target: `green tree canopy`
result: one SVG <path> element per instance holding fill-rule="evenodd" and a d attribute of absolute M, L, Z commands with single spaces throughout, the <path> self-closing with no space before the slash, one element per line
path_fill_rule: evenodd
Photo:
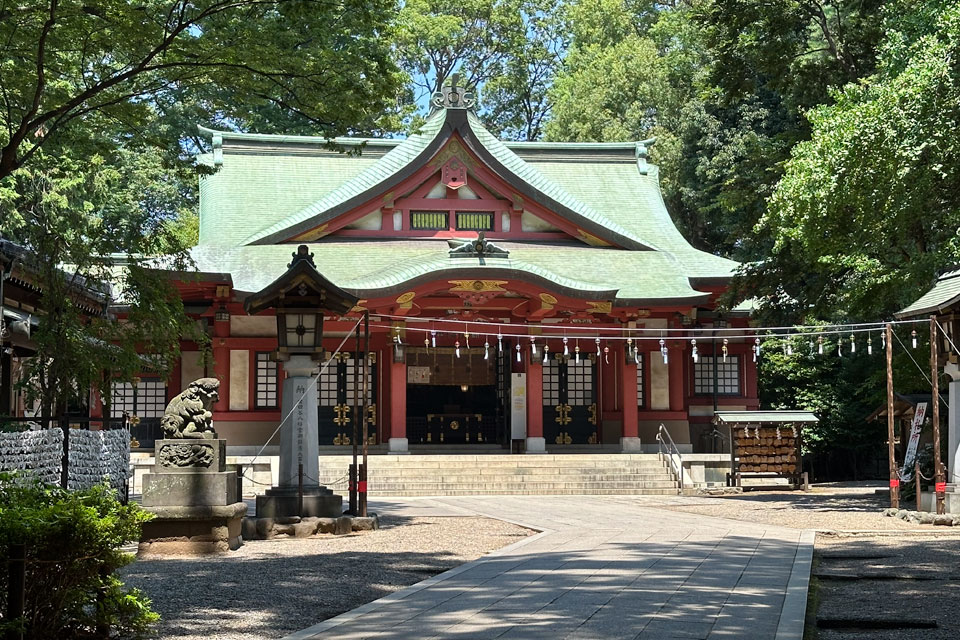
<path fill-rule="evenodd" d="M 27 364 L 28 393 L 41 401 L 44 414 L 62 411 L 71 399 L 96 385 L 107 393 L 106 370 L 127 379 L 148 368 L 165 374 L 178 356 L 178 339 L 194 336 L 174 290 L 152 267 L 190 269 L 188 249 L 195 241 L 196 171 L 191 157 L 200 145 L 195 125 L 329 135 L 393 127 L 404 76 L 392 58 L 393 28 L 398 9 L 392 0 L 318 2 L 294 0 L 202 0 L 197 3 L 45 0 L 0 4 L 0 226 L 3 236 L 27 247 L 29 264 L 44 292 L 40 329 L 34 336 L 39 355 Z M 80 285 L 110 293 L 107 301 L 119 305 L 125 321 L 113 323 L 104 315 L 81 313 L 70 298 Z"/>
<path fill-rule="evenodd" d="M 401 79 L 390 56 L 390 26 L 395 6 L 391 0 L 319 2 L 308 0 L 203 0 L 189 4 L 167 0 L 133 4 L 120 1 L 34 0 L 19 4 L 4 4 L 0 10 L 0 180 L 26 163 L 41 147 L 62 144 L 76 148 L 83 137 L 112 146 L 147 129 L 156 116 L 179 110 L 206 122 L 217 120 L 240 127 L 272 120 L 309 122 L 315 133 L 330 135 L 374 125 L 393 106 Z M 115 136 L 92 136 L 82 130 L 116 132 Z"/>
<path fill-rule="evenodd" d="M 689 241 L 701 249 L 745 258 L 744 241 L 764 209 L 764 195 L 768 195 L 779 173 L 767 158 L 786 153 L 790 146 L 779 137 L 784 124 L 781 100 L 768 89 L 727 101 L 722 91 L 710 83 L 715 54 L 705 44 L 705 34 L 692 5 L 686 3 L 660 4 L 611 0 L 579 0 L 570 9 L 573 38 L 571 49 L 551 91 L 553 117 L 546 126 L 546 138 L 556 140 L 609 141 L 635 140 L 656 136 L 651 158 L 659 165 L 661 184 L 669 211 Z"/>
<path fill-rule="evenodd" d="M 797 144 L 757 231 L 775 238 L 772 257 L 752 268 L 745 280 L 760 296 L 774 292 L 785 312 L 842 315 L 854 318 L 883 317 L 908 303 L 929 285 L 936 270 L 960 261 L 960 72 L 955 61 L 960 57 L 960 7 L 951 2 L 929 2 L 904 15 L 900 6 L 887 9 L 881 59 L 876 74 L 834 92 L 834 103 L 813 109 L 808 115 L 812 128 L 812 139 Z"/>
<path fill-rule="evenodd" d="M 562 0 L 470 0 L 452 5 L 434 0 L 413 0 L 405 2 L 400 14 L 397 47 L 400 63 L 409 75 L 412 101 L 423 102 L 442 87 L 454 72 L 460 73 L 466 86 L 482 91 L 479 114 L 492 131 L 509 138 L 535 140 L 541 135 L 543 124 L 549 112 L 547 92 L 566 46 L 563 25 L 564 5 Z"/>

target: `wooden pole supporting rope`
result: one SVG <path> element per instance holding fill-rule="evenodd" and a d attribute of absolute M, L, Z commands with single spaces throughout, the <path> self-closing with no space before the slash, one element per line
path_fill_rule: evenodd
<path fill-rule="evenodd" d="M 360 323 L 355 326 L 355 349 L 353 357 L 353 392 L 352 447 L 352 463 L 350 467 L 349 488 L 349 513 L 355 517 L 358 513 L 358 441 L 359 435 L 358 431 L 359 409 L 359 364 L 357 360 L 360 354 Z"/>
<path fill-rule="evenodd" d="M 918 512 L 922 511 L 922 500 L 921 477 L 919 461 L 918 458 L 915 462 L 915 467 L 914 474 L 915 472 L 916 509 Z"/>
<path fill-rule="evenodd" d="M 893 339 L 892 324 L 887 323 L 885 330 L 886 354 L 887 402 L 888 449 L 889 467 L 890 501 L 892 508 L 899 508 L 899 474 L 897 469 L 894 442 L 894 394 L 892 364 L 892 349 Z"/>
<path fill-rule="evenodd" d="M 932 388 L 932 418 L 933 426 L 934 472 L 936 507 L 936 514 L 945 514 L 945 480 L 942 466 L 940 444 L 939 377 L 938 330 L 936 316 L 931 314 L 930 319 L 931 378 Z"/>
<path fill-rule="evenodd" d="M 359 516 L 367 517 L 367 486 L 368 442 L 368 421 L 367 417 L 368 407 L 367 401 L 368 387 L 368 371 L 370 351 L 369 312 L 368 310 L 364 312 L 364 340 L 363 361 L 361 416 L 362 426 L 362 462 L 358 476 Z"/>

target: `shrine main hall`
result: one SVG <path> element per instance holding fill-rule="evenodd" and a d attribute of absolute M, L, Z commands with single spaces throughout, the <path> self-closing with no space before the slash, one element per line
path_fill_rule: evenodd
<path fill-rule="evenodd" d="M 278 323 L 272 309 L 249 315 L 244 302 L 284 274 L 301 244 L 319 275 L 357 300 L 353 307 L 323 318 L 320 364 L 329 360 L 310 394 L 318 405 L 320 448 L 329 452 L 352 445 L 362 353 L 350 333 L 365 310 L 370 316 L 366 419 L 372 452 L 439 451 L 657 451 L 656 435 L 662 423 L 681 451 L 716 451 L 713 411 L 758 408 L 753 343 L 724 336 L 724 330 L 748 324 L 744 312 L 718 312 L 716 304 L 738 264 L 695 248 L 680 234 L 663 203 L 657 167 L 647 162 L 649 141 L 616 143 L 503 142 L 486 130 L 472 109 L 474 100 L 460 89 L 447 87 L 432 98 L 432 113 L 418 131 L 405 139 L 320 138 L 205 130 L 213 149 L 199 159 L 214 171 L 200 179 L 200 243 L 191 251 L 200 274 L 172 274 L 187 310 L 208 331 L 212 354 L 185 340 L 181 362 L 168 381 L 145 374 L 134 385 L 118 384 L 112 395 L 111 414 L 134 413 L 141 419 L 135 434 L 143 448 L 153 446 L 165 402 L 196 378 L 211 374 L 222 381 L 214 415 L 217 432 L 238 452 L 264 444 L 280 423 L 283 362 L 278 360 Z"/>

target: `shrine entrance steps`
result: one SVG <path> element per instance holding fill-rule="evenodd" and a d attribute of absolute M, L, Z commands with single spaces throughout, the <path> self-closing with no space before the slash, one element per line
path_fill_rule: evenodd
<path fill-rule="evenodd" d="M 679 484 L 668 463 L 655 454 L 612 454 L 523 455 L 519 454 L 440 455 L 375 455 L 369 457 L 368 489 L 371 494 L 394 496 L 528 495 L 675 495 L 679 493 Z M 349 455 L 321 455 L 320 460 L 320 482 L 338 493 L 346 494 Z"/>

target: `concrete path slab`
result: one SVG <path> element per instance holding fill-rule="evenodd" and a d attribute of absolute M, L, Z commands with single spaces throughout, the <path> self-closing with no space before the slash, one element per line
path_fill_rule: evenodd
<path fill-rule="evenodd" d="M 494 553 L 292 635 L 287 640 L 375 638 L 381 640 L 428 639 L 556 639 L 741 638 L 753 640 L 801 640 L 813 535 L 797 530 L 656 509 L 642 498 L 553 496 L 466 497 L 381 499 L 371 502 L 371 511 L 407 516 L 482 515 L 527 526 L 541 532 Z"/>

